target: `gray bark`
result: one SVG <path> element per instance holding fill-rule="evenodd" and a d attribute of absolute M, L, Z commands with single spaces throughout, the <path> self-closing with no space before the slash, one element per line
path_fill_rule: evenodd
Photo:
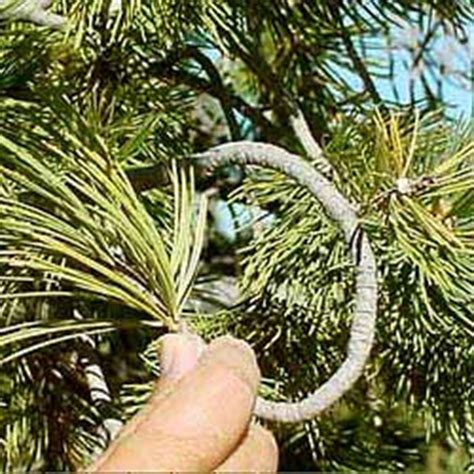
<path fill-rule="evenodd" d="M 47 8 L 51 5 L 51 0 L 18 0 L 13 2 L 10 0 L 0 0 L 0 19 L 21 20 L 30 21 L 39 25 L 55 28 L 61 28 L 65 26 L 66 22 L 66 18 L 60 15 L 47 11 Z"/>
<path fill-rule="evenodd" d="M 376 265 L 373 253 L 366 236 L 362 233 L 355 211 L 348 201 L 341 195 L 334 185 L 300 157 L 274 145 L 242 141 L 223 145 L 193 156 L 198 166 L 209 172 L 220 166 L 232 163 L 242 165 L 257 165 L 271 168 L 284 173 L 309 190 L 322 205 L 329 216 L 342 228 L 346 241 L 350 247 L 351 258 L 356 268 L 356 282 L 355 311 L 351 327 L 346 358 L 341 366 L 324 384 L 306 398 L 300 401 L 290 403 L 269 401 L 258 397 L 254 414 L 266 419 L 284 422 L 299 422 L 313 418 L 334 403 L 351 387 L 361 374 L 373 344 L 376 318 L 377 286 Z M 311 144 L 313 151 L 317 149 Z"/>

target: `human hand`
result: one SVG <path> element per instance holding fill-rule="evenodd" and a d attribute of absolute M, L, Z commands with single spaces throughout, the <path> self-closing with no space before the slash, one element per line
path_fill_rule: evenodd
<path fill-rule="evenodd" d="M 170 334 L 163 337 L 161 356 L 162 375 L 150 400 L 141 412 L 127 424 L 118 437 L 88 472 L 113 471 L 146 471 L 201 472 L 205 471 L 236 472 L 277 472 L 278 448 L 271 432 L 251 422 L 252 413 L 260 376 L 254 353 L 245 342 L 227 336 L 216 339 L 206 346 L 199 336 Z"/>

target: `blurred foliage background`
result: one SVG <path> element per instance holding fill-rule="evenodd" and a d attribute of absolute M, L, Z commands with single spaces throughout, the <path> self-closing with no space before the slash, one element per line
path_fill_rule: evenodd
<path fill-rule="evenodd" d="M 468 47 L 473 8 L 462 0 L 121 0 L 59 0 L 50 7 L 68 20 L 61 29 L 12 18 L 0 1 L 0 447 L 0 463 L 4 471 L 80 469 L 99 453 L 123 423 L 144 404 L 159 374 L 155 341 L 164 331 L 158 308 L 178 303 L 190 324 L 207 339 L 229 332 L 253 344 L 265 377 L 262 392 L 275 399 L 297 399 L 324 382 L 343 360 L 352 307 L 353 277 L 342 236 L 307 192 L 277 173 L 226 168 L 214 178 L 172 174 L 176 160 L 220 143 L 244 139 L 273 143 L 305 156 L 289 122 L 296 106 L 301 110 L 332 168 L 328 176 L 356 207 L 376 252 L 381 287 L 375 348 L 363 377 L 341 401 L 315 420 L 295 426 L 273 425 L 281 447 L 280 469 L 346 472 L 381 471 L 460 472 L 474 469 L 474 277 L 474 182 L 472 124 L 453 109 L 452 90 L 469 90 L 472 81 Z M 206 231 L 192 218 L 195 200 L 208 199 Z M 191 286 L 191 274 L 183 276 L 179 265 L 193 265 L 199 276 Z M 176 180 L 196 191 L 194 196 L 176 193 Z M 165 279 L 168 251 L 175 278 Z M 44 2 L 14 0 L 35 7 Z M 48 239 L 60 234 L 61 246 Z M 181 224 L 185 237 L 175 240 Z"/>

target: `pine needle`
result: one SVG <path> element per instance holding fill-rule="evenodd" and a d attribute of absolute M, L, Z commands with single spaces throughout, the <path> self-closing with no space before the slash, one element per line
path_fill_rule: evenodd
<path fill-rule="evenodd" d="M 2 300 L 28 297 L 81 296 L 85 293 L 100 299 L 113 300 L 158 319 L 171 328 L 177 327 L 197 271 L 204 233 L 206 213 L 206 198 L 200 199 L 196 223 L 193 218 L 196 198 L 191 187 L 194 183 L 192 173 L 175 163 L 171 172 L 174 185 L 174 224 L 172 229 L 165 226 L 160 229 L 144 207 L 117 161 L 113 159 L 105 141 L 88 129 L 87 125 L 67 101 L 58 98 L 54 109 L 63 115 L 57 131 L 48 130 L 39 120 L 33 134 L 41 130 L 44 137 L 41 147 L 26 147 L 0 134 L 0 168 L 6 180 L 19 190 L 16 196 L 0 197 L 0 264 L 10 272 L 10 278 L 30 278 L 37 285 L 34 290 L 24 290 L 25 282 L 16 285 L 16 290 L 2 293 Z M 58 174 L 47 163 L 61 163 L 62 172 Z M 56 146 L 55 139 L 60 129 L 63 147 Z M 77 131 L 91 139 L 86 141 L 77 138 Z M 54 288 L 46 289 L 46 281 L 53 282 Z"/>

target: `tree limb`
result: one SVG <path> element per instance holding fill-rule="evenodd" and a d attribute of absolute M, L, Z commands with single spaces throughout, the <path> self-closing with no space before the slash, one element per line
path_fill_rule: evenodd
<path fill-rule="evenodd" d="M 309 126 L 301 110 L 298 108 L 295 113 L 290 116 L 290 124 L 296 137 L 297 137 L 307 155 L 315 160 L 315 164 L 320 167 L 322 172 L 326 175 L 332 172 L 332 166 L 324 156 L 321 148 L 312 134 Z"/>
<path fill-rule="evenodd" d="M 96 407 L 100 407 L 105 404 L 107 405 L 111 404 L 112 399 L 106 379 L 95 353 L 96 345 L 94 340 L 89 334 L 85 334 L 78 337 L 84 344 L 90 348 L 87 355 L 83 353 L 79 361 L 83 368 L 89 391 L 90 398 L 92 402 Z M 104 446 L 114 439 L 123 426 L 123 422 L 119 419 L 107 417 L 103 419 L 97 430 L 97 434 Z M 99 446 L 91 456 L 95 457 L 101 454 L 102 448 Z M 85 319 L 76 309 L 74 313 L 76 319 Z"/>
<path fill-rule="evenodd" d="M 66 24 L 67 20 L 66 17 L 48 11 L 47 9 L 50 5 L 51 1 L 47 0 L 36 0 L 11 2 L 11 0 L 0 0 L 0 19 L 17 20 L 23 20 L 32 22 L 36 24 L 53 28 L 63 28 Z"/>
<path fill-rule="evenodd" d="M 359 75 L 363 83 L 366 90 L 370 95 L 375 104 L 380 106 L 383 102 L 371 77 L 364 63 L 359 56 L 352 42 L 350 35 L 347 31 L 340 13 L 338 7 L 345 8 L 341 0 L 335 0 L 336 5 L 335 5 L 332 13 L 334 18 L 339 25 L 341 38 L 348 55 L 351 60 L 356 71 Z"/>
<path fill-rule="evenodd" d="M 255 411 L 258 416 L 271 420 L 286 422 L 299 422 L 313 418 L 340 398 L 353 384 L 361 374 L 369 355 L 374 338 L 376 315 L 377 292 L 376 263 L 368 240 L 362 232 L 356 215 L 352 207 L 333 185 L 302 158 L 274 145 L 248 142 L 238 142 L 223 145 L 193 156 L 198 166 L 210 173 L 217 167 L 233 163 L 243 165 L 258 165 L 274 169 L 286 174 L 308 189 L 318 200 L 332 219 L 341 227 L 349 247 L 352 260 L 357 269 L 356 276 L 355 312 L 351 326 L 347 357 L 341 366 L 326 383 L 302 401 L 291 403 L 273 402 L 258 398 Z"/>
<path fill-rule="evenodd" d="M 248 104 L 245 100 L 229 91 L 223 84 L 221 79 L 222 88 L 216 81 L 209 81 L 195 75 L 186 71 L 173 68 L 173 65 L 185 56 L 180 56 L 175 54 L 163 61 L 152 65 L 150 69 L 151 73 L 157 76 L 171 79 L 182 83 L 201 93 L 206 93 L 216 98 L 220 103 L 227 118 L 226 110 L 235 109 L 244 116 L 250 119 L 256 126 L 262 130 L 264 136 L 269 140 L 276 139 L 282 135 L 276 126 L 268 120 L 259 109 Z"/>
<path fill-rule="evenodd" d="M 210 81 L 213 85 L 213 87 L 218 94 L 218 99 L 220 103 L 228 124 L 232 141 L 239 140 L 241 137 L 240 128 L 235 115 L 231 99 L 227 93 L 226 95 L 226 89 L 221 77 L 217 69 L 212 61 L 196 47 L 189 47 L 189 52 L 191 57 L 198 62 L 205 71 L 208 76 Z"/>

